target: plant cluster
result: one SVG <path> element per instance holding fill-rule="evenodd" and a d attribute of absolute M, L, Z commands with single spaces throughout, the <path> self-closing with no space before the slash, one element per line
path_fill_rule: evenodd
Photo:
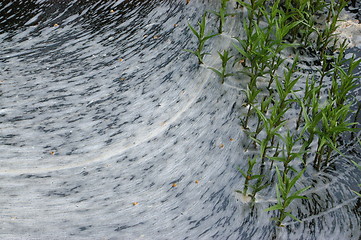
<path fill-rule="evenodd" d="M 334 152 L 339 152 L 338 140 L 344 133 L 356 130 L 353 123 L 348 120 L 352 112 L 351 108 L 352 102 L 349 96 L 350 91 L 358 86 L 357 77 L 352 74 L 361 61 L 353 58 L 345 60 L 344 55 L 347 48 L 346 41 L 341 42 L 335 34 L 340 12 L 347 4 L 347 0 L 276 0 L 272 1 L 260 0 L 235 0 L 238 7 L 242 9 L 243 23 L 241 30 L 243 37 L 236 37 L 232 48 L 218 53 L 222 63 L 220 69 L 208 67 L 220 77 L 222 84 L 227 77 L 241 75 L 248 77 L 249 81 L 244 91 L 245 95 L 245 110 L 241 119 L 241 124 L 249 139 L 249 146 L 254 148 L 259 152 L 248 159 L 248 166 L 246 170 L 238 169 L 244 178 L 244 189 L 240 193 L 251 198 L 254 202 L 258 193 L 266 187 L 275 186 L 277 203 L 265 211 L 277 211 L 276 223 L 279 227 L 287 216 L 297 220 L 287 209 L 294 199 L 306 198 L 301 194 L 310 187 L 298 189 L 296 185 L 308 167 L 319 171 L 329 164 Z M 218 33 L 205 35 L 206 23 L 206 13 L 202 18 L 198 31 L 189 24 L 190 29 L 198 39 L 198 47 L 195 51 L 186 50 L 196 55 L 200 63 L 204 63 L 203 57 L 207 54 L 203 49 L 207 40 L 220 34 L 224 31 L 227 16 L 234 15 L 227 12 L 230 0 L 220 0 L 220 7 L 218 11 L 210 11 L 219 18 Z M 302 51 L 315 56 L 316 60 L 308 76 L 303 78 L 305 74 L 298 66 L 303 57 Z M 227 66 L 233 57 L 232 73 L 227 73 Z M 290 111 L 298 111 L 296 120 L 290 117 Z M 324 16 L 323 24 L 317 21 Z M 291 61 L 284 56 L 293 56 Z M 237 63 L 241 63 L 241 67 L 237 67 Z M 229 54 L 235 52 L 234 57 Z"/>

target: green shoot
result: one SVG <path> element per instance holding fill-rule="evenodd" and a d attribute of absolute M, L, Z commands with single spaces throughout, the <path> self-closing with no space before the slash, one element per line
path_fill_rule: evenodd
<path fill-rule="evenodd" d="M 197 49 L 193 51 L 194 50 L 185 49 L 184 51 L 190 52 L 191 53 L 197 56 L 199 64 L 204 64 L 203 59 L 205 55 L 209 54 L 209 53 L 202 51 L 204 50 L 205 42 L 209 39 L 218 35 L 220 34 L 213 34 L 207 35 L 205 34 L 206 26 L 206 15 L 205 13 L 202 17 L 202 18 L 201 22 L 198 22 L 199 30 L 199 32 L 197 32 L 197 30 L 189 24 L 188 25 L 191 30 L 198 40 L 198 45 Z"/>
<path fill-rule="evenodd" d="M 218 12 L 214 11 L 208 11 L 216 15 L 219 19 L 219 26 L 218 31 L 220 34 L 223 33 L 223 29 L 225 24 L 226 18 L 227 17 L 235 14 L 230 13 L 227 13 L 227 3 L 230 1 L 228 0 L 221 0 L 221 6 Z"/>
<path fill-rule="evenodd" d="M 231 56 L 229 56 L 229 51 L 225 50 L 224 50 L 223 54 L 219 52 L 218 53 L 222 62 L 221 68 L 222 69 L 218 70 L 212 67 L 209 67 L 209 69 L 210 69 L 216 73 L 220 78 L 221 79 L 221 83 L 223 84 L 226 77 L 232 76 L 234 74 L 228 73 L 227 75 L 226 70 L 226 69 L 228 61 L 233 57 Z"/>
<path fill-rule="evenodd" d="M 329 163 L 333 152 L 343 155 L 338 149 L 339 140 L 345 133 L 358 131 L 355 123 L 349 120 L 355 102 L 350 101 L 350 92 L 359 86 L 359 78 L 353 74 L 361 62 L 353 57 L 345 61 L 346 41 L 340 43 L 336 33 L 338 26 L 340 12 L 347 5 L 347 0 L 298 0 L 275 0 L 271 1 L 261 0 L 234 0 L 246 10 L 241 21 L 243 28 L 232 45 L 235 52 L 233 65 L 229 67 L 231 48 L 218 53 L 222 63 L 220 68 L 208 67 L 218 75 L 223 83 L 227 77 L 242 75 L 247 77 L 246 88 L 241 90 L 245 93 L 241 123 L 249 141 L 246 151 L 252 143 L 257 152 L 252 159 L 248 159 L 246 170 L 238 169 L 245 180 L 242 191 L 236 191 L 249 197 L 255 202 L 257 194 L 270 185 L 273 178 L 271 173 L 276 172 L 277 181 L 276 185 L 277 204 L 266 209 L 266 211 L 279 211 L 275 219 L 277 226 L 281 226 L 286 217 L 299 221 L 288 209 L 294 199 L 307 199 L 301 194 L 310 187 L 293 191 L 294 187 L 313 160 L 313 167 L 319 171 Z M 205 41 L 219 34 L 205 35 L 206 19 L 204 14 L 197 30 L 190 25 L 188 26 L 198 39 L 198 46 L 196 50 L 185 50 L 196 55 L 201 64 L 204 57 L 208 53 L 204 51 Z M 229 0 L 220 0 L 221 5 L 219 11 L 209 11 L 218 17 L 219 22 L 218 31 L 220 35 L 225 29 L 226 17 L 230 15 L 227 10 Z M 297 65 L 301 62 L 305 62 L 307 54 L 317 58 L 314 65 L 306 63 L 310 68 L 307 78 Z M 315 20 L 323 15 L 327 20 L 320 26 Z M 295 170 L 299 164 L 298 159 L 302 159 L 304 169 L 299 172 Z M 361 109 L 360 103 L 356 112 L 355 121 Z M 297 111 L 295 119 L 292 109 Z M 238 75 L 226 73 L 229 70 Z M 314 159 L 309 159 L 314 152 Z M 278 169 L 279 162 L 283 168 Z M 293 62 L 286 58 L 294 58 Z M 283 73 L 279 69 L 286 69 Z M 259 170 L 255 171 L 256 164 Z"/>
<path fill-rule="evenodd" d="M 256 163 L 256 158 L 254 158 L 248 160 L 248 167 L 247 172 L 244 172 L 242 169 L 238 168 L 238 170 L 242 175 L 245 179 L 244 187 L 243 191 L 236 191 L 240 193 L 241 193 L 245 196 L 247 196 L 248 190 L 250 186 L 250 181 L 256 179 L 262 178 L 264 176 L 260 175 L 257 175 L 253 173 L 253 169 Z"/>
<path fill-rule="evenodd" d="M 303 174 L 306 169 L 304 169 L 301 171 L 293 178 L 288 177 L 287 174 L 283 174 L 283 176 L 276 165 L 276 171 L 278 182 L 276 185 L 277 204 L 266 209 L 263 211 L 273 211 L 278 210 L 279 212 L 278 217 L 274 218 L 277 226 L 283 226 L 282 224 L 284 220 L 287 216 L 297 221 L 301 221 L 293 215 L 289 211 L 285 211 L 291 203 L 296 199 L 307 199 L 307 197 L 300 195 L 305 191 L 310 188 L 310 186 L 301 189 L 292 193 L 291 191 L 299 179 Z"/>

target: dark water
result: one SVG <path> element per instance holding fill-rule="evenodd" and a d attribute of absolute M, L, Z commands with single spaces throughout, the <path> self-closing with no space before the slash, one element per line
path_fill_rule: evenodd
<path fill-rule="evenodd" d="M 273 239 L 360 239 L 361 202 L 352 191 L 360 181 L 360 174 L 348 160 L 361 161 L 360 146 L 355 142 L 344 144 L 345 157 L 335 156 L 339 164 L 332 164 L 321 173 L 311 173 L 299 186 L 312 184 L 316 187 L 306 193 L 310 200 L 295 202 L 290 209 L 304 222 L 286 221 L 286 228 L 276 229 L 269 219 L 270 214 L 261 211 L 275 201 L 274 194 L 265 192 L 259 199 L 253 213 L 234 191 L 243 185 L 236 167 L 246 165 L 246 154 L 243 149 L 245 138 L 239 127 L 239 110 L 242 106 L 243 94 L 237 83 L 231 82 L 221 85 L 215 75 L 204 67 L 199 67 L 195 58 L 181 50 L 195 46 L 195 41 L 186 24 L 190 22 L 193 26 L 204 11 L 215 7 L 217 2 L 192 1 L 187 5 L 185 1 L 176 0 L 162 1 L 78 1 L 0 1 L 0 193 L 1 239 Z M 223 36 L 206 47 L 214 54 L 206 58 L 209 66 L 218 62 L 216 51 L 232 45 L 230 35 L 238 33 L 239 19 L 231 18 L 227 25 L 230 36 Z"/>

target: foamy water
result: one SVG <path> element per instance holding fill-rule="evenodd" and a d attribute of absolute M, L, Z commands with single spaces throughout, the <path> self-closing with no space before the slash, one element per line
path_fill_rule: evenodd
<path fill-rule="evenodd" d="M 206 48 L 213 54 L 205 57 L 206 65 L 198 66 L 196 57 L 181 50 L 196 47 L 196 40 L 188 28 L 188 22 L 194 26 L 203 11 L 217 7 L 219 2 L 192 1 L 188 4 L 181 0 L 157 1 L 39 1 L 0 2 L 0 143 L 1 239 L 250 239 L 357 239 L 360 235 L 360 201 L 352 191 L 360 180 L 360 174 L 348 160 L 360 161 L 361 151 L 356 142 L 347 143 L 342 149 L 346 157 L 334 156 L 334 161 L 341 162 L 320 173 L 309 171 L 308 176 L 298 183 L 298 188 L 312 184 L 316 186 L 305 193 L 311 200 L 296 201 L 289 207 L 303 222 L 299 223 L 289 219 L 284 223 L 286 228 L 277 229 L 269 218 L 274 214 L 262 211 L 275 202 L 274 188 L 260 192 L 253 212 L 245 199 L 235 191 L 243 188 L 243 181 L 237 167 L 245 168 L 250 152 L 245 152 L 244 146 L 249 142 L 240 126 L 239 116 L 244 113 L 244 95 L 242 91 L 248 79 L 230 78 L 222 85 L 216 75 L 205 67 L 220 65 L 217 51 L 230 47 L 241 26 L 239 16 L 228 19 L 225 33 L 210 41 Z M 354 47 L 350 51 L 360 57 L 360 40 L 356 34 L 351 37 Z M 358 33 L 360 25 L 351 25 L 346 34 Z M 359 102 L 360 87 L 352 92 Z M 358 30 L 349 30 L 356 26 Z"/>

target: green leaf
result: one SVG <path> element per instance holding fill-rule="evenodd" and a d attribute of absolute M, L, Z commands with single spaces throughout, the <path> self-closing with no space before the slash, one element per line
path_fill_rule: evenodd
<path fill-rule="evenodd" d="M 258 192 L 265 188 L 269 186 L 271 184 L 266 184 L 262 185 L 259 186 L 255 185 L 249 186 L 256 192 Z"/>
<path fill-rule="evenodd" d="M 302 176 L 306 169 L 305 167 L 304 169 L 297 174 L 291 181 L 290 184 L 290 188 L 292 188 L 300 177 Z"/>
<path fill-rule="evenodd" d="M 280 210 L 283 209 L 283 206 L 279 204 L 275 204 L 277 205 L 274 205 L 270 207 L 263 210 L 263 211 L 267 212 L 268 211 Z"/>
<path fill-rule="evenodd" d="M 210 35 L 203 38 L 202 40 L 205 41 L 216 36 L 221 35 L 218 33 L 216 34 Z"/>
<path fill-rule="evenodd" d="M 219 17 L 220 15 L 220 13 L 212 10 L 208 10 L 208 12 L 214 14 Z"/>
<path fill-rule="evenodd" d="M 200 35 L 198 33 L 195 29 L 196 28 L 192 27 L 188 22 L 188 26 L 196 37 L 199 39 L 200 39 Z"/>
<path fill-rule="evenodd" d="M 256 107 L 252 108 L 256 111 L 258 116 L 266 123 L 268 122 L 268 118 Z"/>
<path fill-rule="evenodd" d="M 187 49 L 183 49 L 183 51 L 189 52 L 193 54 L 197 55 L 197 53 L 195 51 Z"/>
<path fill-rule="evenodd" d="M 355 161 L 351 160 L 352 163 L 361 170 L 361 165 L 357 164 Z M 358 140 L 359 142 L 359 139 Z M 360 142 L 360 144 L 361 144 L 361 143 Z"/>
<path fill-rule="evenodd" d="M 261 178 L 265 176 L 263 175 L 252 175 L 251 178 L 252 180 L 255 179 Z"/>
<path fill-rule="evenodd" d="M 285 212 L 285 216 L 286 215 L 299 222 L 301 222 L 301 220 L 300 220 L 290 213 L 289 212 Z"/>
<path fill-rule="evenodd" d="M 237 51 L 243 56 L 247 58 L 250 58 L 248 57 L 249 55 L 249 54 L 237 45 L 233 43 L 232 44 Z"/>
<path fill-rule="evenodd" d="M 249 136 L 251 139 L 260 145 L 261 145 L 261 141 L 260 140 L 255 138 L 251 136 Z"/>
<path fill-rule="evenodd" d="M 361 196 L 361 194 L 357 192 L 352 190 L 352 192 L 353 192 L 359 196 L 360 198 Z"/>
<path fill-rule="evenodd" d="M 286 162 L 287 161 L 286 157 L 268 157 L 272 160 L 283 162 Z"/>
<path fill-rule="evenodd" d="M 246 7 L 248 9 L 252 9 L 252 6 L 249 4 L 245 2 L 240 0 L 236 0 L 236 2 L 237 2 L 244 7 Z"/>
<path fill-rule="evenodd" d="M 216 73 L 219 77 L 223 78 L 224 77 L 222 73 L 216 69 L 212 67 L 207 67 Z"/>
<path fill-rule="evenodd" d="M 238 171 L 241 173 L 243 177 L 247 178 L 247 175 L 242 169 L 238 168 Z"/>
<path fill-rule="evenodd" d="M 276 195 L 278 204 L 282 205 L 281 195 L 279 186 L 281 185 L 277 184 L 276 185 Z"/>

